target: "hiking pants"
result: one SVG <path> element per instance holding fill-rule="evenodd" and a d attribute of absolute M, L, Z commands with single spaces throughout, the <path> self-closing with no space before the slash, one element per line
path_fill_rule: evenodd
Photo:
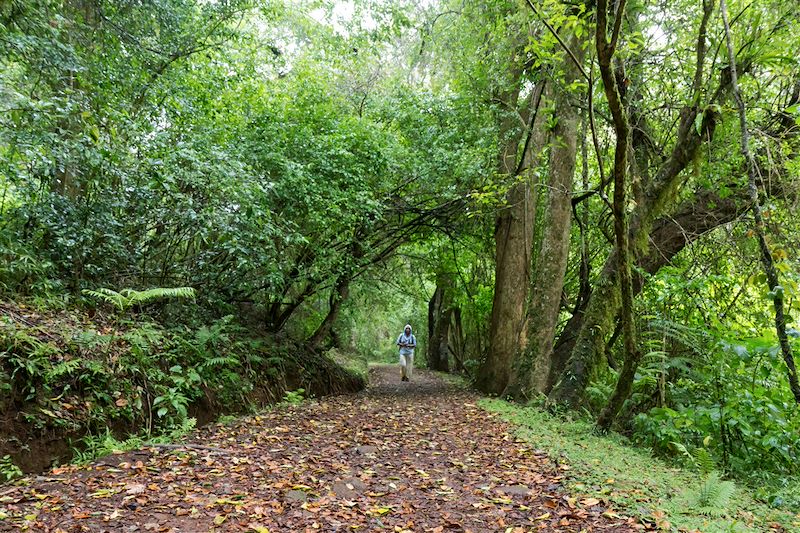
<path fill-rule="evenodd" d="M 412 350 L 410 353 L 400 353 L 399 358 L 399 362 L 401 369 L 401 376 L 406 377 L 410 379 L 412 377 L 414 354 Z"/>

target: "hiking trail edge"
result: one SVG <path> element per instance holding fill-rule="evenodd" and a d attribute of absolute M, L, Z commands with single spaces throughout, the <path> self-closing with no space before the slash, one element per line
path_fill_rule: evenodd
<path fill-rule="evenodd" d="M 164 532 L 247 531 L 258 533 L 285 531 L 502 532 L 552 531 L 631 531 L 644 528 L 633 519 L 620 516 L 595 499 L 575 500 L 560 485 L 563 473 L 536 446 L 513 437 L 511 426 L 475 405 L 481 396 L 448 384 L 432 373 L 419 369 L 410 383 L 400 382 L 397 366 L 378 366 L 370 369 L 370 388 L 362 393 L 308 401 L 240 419 L 231 425 L 213 424 L 197 431 L 183 445 L 163 446 L 111 455 L 85 466 L 65 466 L 0 488 L 0 531 L 99 532 Z"/>

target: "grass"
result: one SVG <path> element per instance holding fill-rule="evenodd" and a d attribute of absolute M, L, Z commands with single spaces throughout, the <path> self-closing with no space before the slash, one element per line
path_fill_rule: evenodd
<path fill-rule="evenodd" d="M 346 370 L 356 375 L 361 377 L 366 381 L 368 378 L 368 361 L 366 356 L 352 352 L 344 352 L 334 348 L 326 351 L 326 355 L 335 361 L 340 366 Z"/>
<path fill-rule="evenodd" d="M 730 499 L 723 506 L 697 508 L 698 495 L 707 484 L 708 475 L 674 467 L 653 456 L 648 450 L 631 446 L 620 434 L 597 435 L 593 423 L 560 418 L 534 407 L 524 407 L 495 399 L 483 399 L 479 404 L 486 410 L 495 413 L 517 427 L 517 436 L 533 444 L 552 458 L 563 472 L 567 489 L 580 497 L 593 497 L 605 502 L 618 513 L 634 516 L 651 523 L 662 530 L 716 532 L 775 531 L 775 526 L 784 531 L 800 531 L 800 516 L 772 508 L 755 500 L 748 488 L 737 485 Z"/>

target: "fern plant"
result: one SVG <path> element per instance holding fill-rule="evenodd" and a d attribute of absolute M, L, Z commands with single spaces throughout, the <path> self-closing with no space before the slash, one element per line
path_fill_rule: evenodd
<path fill-rule="evenodd" d="M 142 447 L 144 443 L 143 439 L 137 435 L 124 440 L 118 440 L 109 428 L 105 428 L 103 432 L 98 434 L 91 434 L 81 439 L 77 445 L 72 447 L 73 457 L 73 461 L 79 464 L 86 464 L 98 458 L 117 452 L 134 450 Z"/>
<path fill-rule="evenodd" d="M 69 377 L 76 371 L 81 368 L 83 361 L 81 358 L 76 358 L 58 363 L 45 372 L 45 382 L 51 383 L 65 377 Z"/>
<path fill-rule="evenodd" d="M 118 292 L 108 288 L 99 288 L 95 290 L 84 289 L 82 293 L 113 305 L 121 312 L 125 312 L 134 305 L 144 304 L 157 299 L 168 298 L 192 298 L 196 295 L 194 289 L 190 287 L 176 287 L 174 288 L 154 288 L 142 291 L 126 288 Z"/>
<path fill-rule="evenodd" d="M 710 516 L 722 516 L 728 514 L 728 509 L 731 499 L 735 492 L 735 485 L 732 481 L 722 480 L 719 472 L 715 470 L 708 474 L 707 478 L 697 490 L 692 494 L 691 506 L 700 513 Z"/>
<path fill-rule="evenodd" d="M 673 448 L 687 459 L 697 469 L 704 473 L 709 474 L 716 470 L 716 462 L 713 456 L 707 447 L 711 441 L 711 436 L 706 436 L 703 442 L 703 447 L 695 447 L 690 451 L 688 447 L 681 443 L 673 441 L 670 444 Z"/>

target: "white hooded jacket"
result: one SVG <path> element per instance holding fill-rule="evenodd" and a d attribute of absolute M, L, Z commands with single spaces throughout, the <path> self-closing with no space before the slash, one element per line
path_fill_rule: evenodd
<path fill-rule="evenodd" d="M 397 340 L 396 345 L 400 346 L 400 354 L 405 355 L 412 355 L 416 346 L 417 342 L 415 337 L 411 331 L 411 326 L 407 324 L 404 328 L 404 332 L 399 336 Z M 406 335 L 406 330 L 408 330 L 408 335 Z"/>

